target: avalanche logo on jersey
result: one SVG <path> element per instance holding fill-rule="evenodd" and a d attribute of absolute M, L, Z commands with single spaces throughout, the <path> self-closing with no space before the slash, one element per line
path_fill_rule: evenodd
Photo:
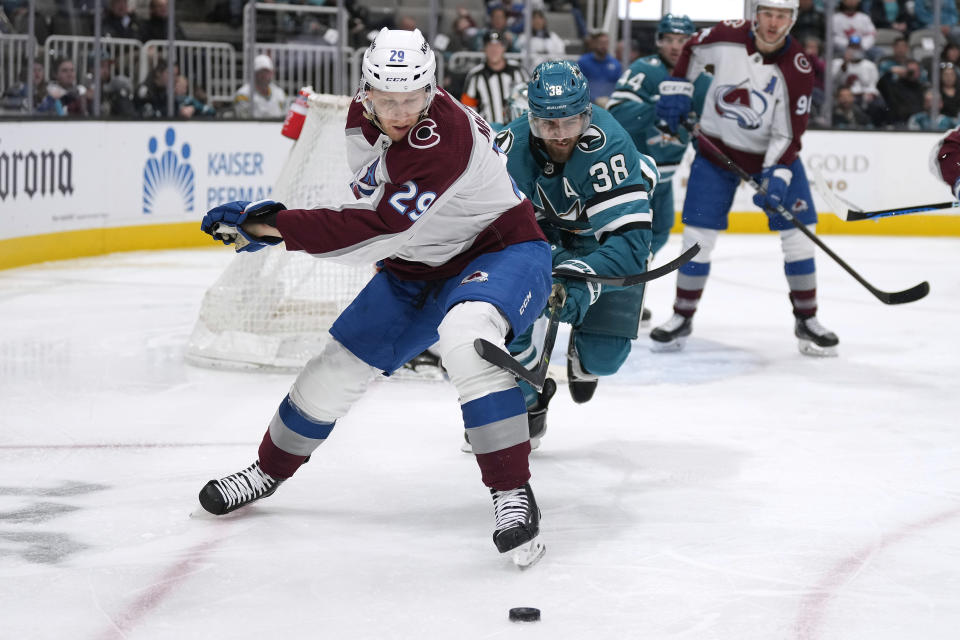
<path fill-rule="evenodd" d="M 568 221 L 575 221 L 580 218 L 582 211 L 582 206 L 580 200 L 576 199 L 572 205 L 564 212 L 559 212 L 554 206 L 540 184 L 536 184 L 537 198 L 541 203 L 534 202 L 534 206 L 539 214 L 548 219 L 557 218 Z"/>
<path fill-rule="evenodd" d="M 751 130 L 759 128 L 762 122 L 762 117 L 768 107 L 767 99 L 760 92 L 743 86 L 747 82 L 746 80 L 737 85 L 729 84 L 717 86 L 713 94 L 716 112 L 724 118 L 735 120 L 740 128 Z"/>
<path fill-rule="evenodd" d="M 489 278 L 488 273 L 479 270 L 474 272 L 463 278 L 460 284 L 463 285 L 468 284 L 474 282 L 486 282 Z"/>
<path fill-rule="evenodd" d="M 379 156 L 368 168 L 351 183 L 351 189 L 354 195 L 358 200 L 364 197 L 369 197 L 376 191 L 378 184 L 376 177 L 376 171 L 380 161 Z"/>
<path fill-rule="evenodd" d="M 167 148 L 161 153 L 157 137 L 149 137 L 148 148 L 151 155 L 145 163 L 143 172 L 144 180 L 143 185 L 142 210 L 144 214 L 165 213 L 175 213 L 194 210 L 195 182 L 195 172 L 188 160 L 191 154 L 190 143 L 183 143 L 178 154 L 174 147 L 177 135 L 172 127 L 167 127 L 163 138 Z"/>
<path fill-rule="evenodd" d="M 578 148 L 586 153 L 593 153 L 603 148 L 606 143 L 606 137 L 603 131 L 597 127 L 591 124 L 586 131 L 580 138 L 577 144 Z"/>

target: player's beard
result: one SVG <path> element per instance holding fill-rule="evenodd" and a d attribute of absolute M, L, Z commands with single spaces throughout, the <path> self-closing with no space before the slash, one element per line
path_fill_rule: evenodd
<path fill-rule="evenodd" d="M 559 140 L 552 139 L 550 140 L 543 140 L 543 145 L 548 155 L 553 162 L 558 163 L 566 163 L 571 157 L 576 145 L 577 139 L 572 137 Z"/>

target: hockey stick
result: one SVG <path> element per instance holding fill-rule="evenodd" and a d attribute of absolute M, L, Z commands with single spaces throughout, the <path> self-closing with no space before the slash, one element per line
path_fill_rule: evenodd
<path fill-rule="evenodd" d="M 817 191 L 824 199 L 831 210 L 841 219 L 847 221 L 855 221 L 915 213 L 941 210 L 960 207 L 960 202 L 952 201 L 887 209 L 883 210 L 865 211 L 838 195 L 831 189 L 818 169 L 812 168 L 814 179 L 813 183 Z"/>
<path fill-rule="evenodd" d="M 556 277 L 562 277 L 568 279 L 615 286 L 630 286 L 647 282 L 656 279 L 677 269 L 692 259 L 700 250 L 700 245 L 696 243 L 675 259 L 657 268 L 643 273 L 624 276 L 614 276 L 594 274 L 562 269 L 555 270 L 552 274 Z"/>
<path fill-rule="evenodd" d="M 556 339 L 559 323 L 559 313 L 566 301 L 566 292 L 561 284 L 557 283 L 553 287 L 548 303 L 549 321 L 542 348 L 540 360 L 533 369 L 526 368 L 508 352 L 485 339 L 477 338 L 474 342 L 475 349 L 482 358 L 526 381 L 541 392 L 546 379 L 550 358 Z M 624 276 L 608 276 L 561 270 L 554 271 L 553 276 L 616 286 L 630 286 L 650 281 L 674 271 L 692 259 L 700 250 L 700 245 L 695 243 L 678 257 L 658 268 L 639 274 Z"/>
<path fill-rule="evenodd" d="M 524 380 L 541 393 L 546 379 L 550 358 L 556 339 L 559 323 L 559 314 L 566 300 L 566 292 L 562 284 L 556 283 L 553 287 L 548 301 L 549 321 L 543 344 L 540 360 L 535 368 L 531 370 L 525 367 L 505 350 L 482 338 L 475 339 L 474 344 L 475 349 L 482 358 Z"/>
<path fill-rule="evenodd" d="M 790 222 L 836 262 L 879 300 L 886 304 L 902 304 L 918 300 L 929 294 L 929 284 L 925 281 L 903 291 L 889 292 L 879 290 L 866 280 L 835 253 L 802 223 L 795 218 L 783 205 L 777 205 L 775 211 Z M 752 176 L 723 153 L 720 149 L 689 122 L 682 123 L 699 142 L 701 146 L 729 169 L 735 173 L 754 190 L 762 195 L 767 195 L 766 189 L 755 181 Z"/>

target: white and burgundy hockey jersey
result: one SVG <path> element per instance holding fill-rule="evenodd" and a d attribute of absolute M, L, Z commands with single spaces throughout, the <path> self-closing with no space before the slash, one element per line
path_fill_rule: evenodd
<path fill-rule="evenodd" d="M 280 211 L 276 223 L 288 249 L 359 265 L 384 261 L 384 267 L 399 278 L 431 280 L 453 277 L 478 255 L 499 250 L 516 243 L 545 239 L 537 224 L 532 204 L 516 187 L 507 172 L 505 155 L 493 144 L 493 133 L 484 120 L 439 89 L 425 118 L 412 127 L 404 139 L 395 143 L 369 121 L 358 98 L 350 105 L 346 126 L 348 161 L 355 177 L 351 186 L 357 201 L 337 207 Z"/>
<path fill-rule="evenodd" d="M 674 75 L 694 81 L 704 70 L 715 76 L 706 97 L 700 124 L 703 131 L 722 151 L 750 173 L 758 173 L 765 167 L 779 164 L 790 165 L 795 159 L 801 147 L 801 138 L 809 119 L 813 81 L 812 67 L 796 40 L 789 37 L 782 48 L 769 56 L 764 56 L 756 49 L 749 22 L 742 20 L 724 22 L 700 32 L 688 41 L 673 71 Z"/>

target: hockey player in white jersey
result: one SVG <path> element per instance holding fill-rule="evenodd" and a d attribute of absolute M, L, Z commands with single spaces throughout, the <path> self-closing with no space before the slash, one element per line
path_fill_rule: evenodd
<path fill-rule="evenodd" d="M 750 19 L 727 21 L 700 32 L 687 42 L 671 76 L 661 83 L 657 114 L 675 132 L 691 110 L 694 80 L 706 68 L 713 68 L 714 78 L 707 95 L 700 124 L 702 134 L 766 188 L 767 196 L 755 195 L 754 202 L 768 214 L 768 229 L 779 232 L 796 333 L 801 354 L 835 356 L 838 338 L 817 321 L 815 244 L 775 210 L 778 204 L 786 207 L 798 221 L 812 228 L 817 219 L 807 179 L 798 154 L 810 114 L 813 71 L 799 43 L 788 35 L 797 16 L 798 0 L 757 0 Z M 719 231 L 727 228 L 727 218 L 740 178 L 700 148 L 692 164 L 682 215 L 684 248 L 700 243 L 701 250 L 696 259 L 679 268 L 673 317 L 650 333 L 654 350 L 679 350 L 692 330 L 692 321 L 710 272 L 710 259 Z"/>
<path fill-rule="evenodd" d="M 481 476 L 493 499 L 495 516 L 493 540 L 497 549 L 523 567 L 536 561 L 545 550 L 539 539 L 539 512 L 529 481 L 530 447 L 525 400 L 514 376 L 480 358 L 472 344 L 480 337 L 504 346 L 507 336 L 524 333 L 544 306 L 551 287 L 550 249 L 536 222 L 532 203 L 514 186 L 488 124 L 436 86 L 434 54 L 419 32 L 383 29 L 363 57 L 363 84 L 348 112 L 346 128 L 355 202 L 294 211 L 272 201 L 228 203 L 205 214 L 202 229 L 228 244 L 238 237 L 248 251 L 284 241 L 287 249 L 358 264 L 378 263 L 381 269 L 329 329 L 332 338 L 322 353 L 308 362 L 271 419 L 254 463 L 241 471 L 207 483 L 199 494 L 202 507 L 212 514 L 225 514 L 274 493 L 315 452 L 376 375 L 391 373 L 435 342 L 451 382 L 455 385 Z"/>

